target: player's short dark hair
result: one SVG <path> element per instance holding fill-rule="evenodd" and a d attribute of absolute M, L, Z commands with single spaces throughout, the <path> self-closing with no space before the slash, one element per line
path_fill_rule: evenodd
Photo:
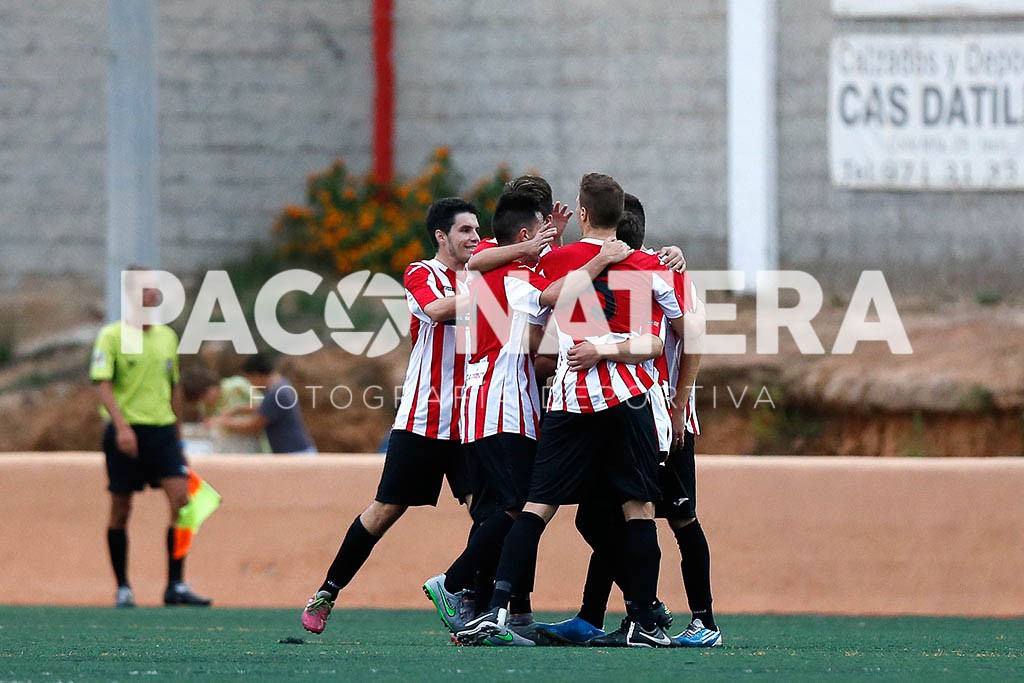
<path fill-rule="evenodd" d="M 620 185 L 611 176 L 597 173 L 587 173 L 581 180 L 579 191 L 580 206 L 588 210 L 591 225 L 598 228 L 616 228 L 623 212 L 624 202 L 624 193 Z"/>
<path fill-rule="evenodd" d="M 474 204 L 459 197 L 448 197 L 435 201 L 428 209 L 426 219 L 426 228 L 432 244 L 437 247 L 438 243 L 434 232 L 438 230 L 448 234 L 453 226 L 456 215 L 463 213 L 470 213 L 479 218 L 479 211 Z"/>
<path fill-rule="evenodd" d="M 259 374 L 264 375 L 272 373 L 274 369 L 274 361 L 267 355 L 262 353 L 258 353 L 247 358 L 243 366 L 243 373 L 248 374 Z"/>
<path fill-rule="evenodd" d="M 529 194 L 537 200 L 542 215 L 546 217 L 553 213 L 553 195 L 551 187 L 548 181 L 542 177 L 533 175 L 523 175 L 505 183 L 504 192 L 517 192 Z"/>
<path fill-rule="evenodd" d="M 627 210 L 623 212 L 622 216 L 619 221 L 616 231 L 616 237 L 633 249 L 641 249 L 645 238 L 645 228 L 643 223 L 637 215 Z"/>
<path fill-rule="evenodd" d="M 529 230 L 537 220 L 537 215 L 541 210 L 540 204 L 532 193 L 513 191 L 502 194 L 497 203 L 492 222 L 492 231 L 498 243 L 504 245 L 512 243 L 519 231 L 524 228 Z"/>
<path fill-rule="evenodd" d="M 645 214 L 643 206 L 639 199 L 635 195 L 628 193 L 624 193 L 624 212 L 629 212 L 635 215 L 636 218 L 639 219 L 641 226 L 645 228 Z"/>

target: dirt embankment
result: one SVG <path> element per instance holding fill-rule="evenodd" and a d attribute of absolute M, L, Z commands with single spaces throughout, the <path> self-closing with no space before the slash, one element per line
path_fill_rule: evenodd
<path fill-rule="evenodd" d="M 719 454 L 819 454 L 885 456 L 1024 456 L 1024 308 L 1008 306 L 985 307 L 968 302 L 944 307 L 900 307 L 913 354 L 894 356 L 884 342 L 860 342 L 852 355 L 830 354 L 846 308 L 827 305 L 812 324 L 826 354 L 801 355 L 787 330 L 781 331 L 779 354 L 758 355 L 754 300 L 737 298 L 737 321 L 709 323 L 709 334 L 745 334 L 746 354 L 705 356 L 699 379 L 698 407 L 703 429 L 698 451 Z M 89 347 L 72 337 L 57 345 L 39 345 L 29 358 L 0 366 L 0 450 L 95 450 L 98 446 L 101 427 L 92 390 L 85 379 Z M 334 350 L 283 360 L 282 369 L 299 390 L 307 424 L 321 451 L 361 452 L 378 450 L 392 419 L 408 355 L 407 343 L 389 355 L 373 360 Z M 201 358 L 183 359 L 183 366 L 203 360 L 226 374 L 238 369 L 240 360 L 232 355 L 209 352 Z"/>

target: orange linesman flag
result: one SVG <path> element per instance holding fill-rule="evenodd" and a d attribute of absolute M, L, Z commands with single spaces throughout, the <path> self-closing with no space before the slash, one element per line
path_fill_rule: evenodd
<path fill-rule="evenodd" d="M 197 533 L 200 526 L 219 506 L 221 502 L 221 496 L 210 484 L 200 478 L 191 468 L 188 473 L 188 490 L 189 496 L 188 503 L 179 510 L 174 533 L 174 560 L 185 558 L 190 549 L 193 537 Z"/>

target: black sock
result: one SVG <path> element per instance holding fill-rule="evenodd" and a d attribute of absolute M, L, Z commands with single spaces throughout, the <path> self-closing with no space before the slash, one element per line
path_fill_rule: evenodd
<path fill-rule="evenodd" d="M 168 572 L 168 585 L 173 585 L 182 581 L 184 557 L 180 559 L 174 559 L 175 543 L 175 528 L 169 527 L 167 531 Z"/>
<path fill-rule="evenodd" d="M 629 580 L 630 616 L 646 629 L 654 628 L 656 624 L 653 612 L 653 606 L 657 599 L 657 585 L 660 566 L 660 550 L 658 543 L 655 520 L 634 519 L 626 522 L 626 534 L 624 538 L 624 558 L 632 570 Z"/>
<path fill-rule="evenodd" d="M 593 550 L 589 563 L 580 610 L 578 616 L 594 626 L 603 628 L 610 593 L 616 572 L 614 558 L 622 554 L 614 549 L 621 548 L 621 533 L 625 524 L 621 512 L 617 509 L 609 511 L 590 504 L 582 504 L 578 508 L 575 523 L 577 529 Z"/>
<path fill-rule="evenodd" d="M 507 607 L 512 593 L 521 594 L 529 582 L 529 578 L 536 562 L 538 545 L 545 526 L 544 519 L 530 512 L 522 512 L 517 517 L 505 541 L 495 577 L 495 585 L 490 604 L 490 609 Z"/>
<path fill-rule="evenodd" d="M 127 537 L 125 529 L 114 529 L 108 528 L 107 533 L 107 540 L 111 563 L 114 571 L 118 587 L 130 585 L 127 578 Z"/>
<path fill-rule="evenodd" d="M 712 597 L 710 581 L 710 554 L 708 542 L 699 521 L 696 520 L 681 528 L 673 530 L 680 550 L 682 578 L 693 618 L 699 618 L 707 629 L 717 630 L 712 608 Z"/>
<path fill-rule="evenodd" d="M 487 558 L 497 558 L 500 554 L 504 540 L 513 523 L 513 519 L 503 511 L 492 515 L 478 525 L 474 525 L 475 530 L 471 535 L 464 551 L 447 570 L 444 585 L 445 589 L 453 593 L 463 589 L 474 589 L 477 570 L 484 564 Z M 493 566 L 495 559 L 488 563 Z"/>
<path fill-rule="evenodd" d="M 509 605 L 509 612 L 514 615 L 527 614 L 532 614 L 532 605 L 530 593 L 520 594 L 518 592 L 510 596 Z"/>
<path fill-rule="evenodd" d="M 333 600 L 337 599 L 338 594 L 351 580 L 368 558 L 374 546 L 379 539 L 368 531 L 357 516 L 350 526 L 334 560 L 328 570 L 326 578 L 319 590 L 329 592 Z"/>
<path fill-rule="evenodd" d="M 594 552 L 591 556 L 585 583 L 581 607 L 577 616 L 583 619 L 595 627 L 603 629 L 607 606 L 614 578 L 612 568 L 605 558 L 603 553 Z"/>

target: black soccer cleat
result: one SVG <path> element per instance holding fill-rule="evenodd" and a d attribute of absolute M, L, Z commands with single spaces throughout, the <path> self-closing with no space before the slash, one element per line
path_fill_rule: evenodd
<path fill-rule="evenodd" d="M 674 643 L 661 627 L 656 624 L 652 630 L 646 630 L 638 623 L 627 617 L 622 620 L 620 628 L 603 636 L 596 637 L 586 644 L 595 647 L 643 647 L 647 648 L 660 647 L 674 647 Z"/>
<path fill-rule="evenodd" d="M 206 607 L 212 605 L 212 600 L 195 594 L 185 582 L 178 582 L 167 587 L 164 594 L 164 602 L 165 606 L 197 606 Z"/>
<path fill-rule="evenodd" d="M 653 608 L 655 620 L 658 626 L 667 631 L 671 628 L 674 618 L 672 613 L 665 603 L 659 601 L 655 603 Z"/>

